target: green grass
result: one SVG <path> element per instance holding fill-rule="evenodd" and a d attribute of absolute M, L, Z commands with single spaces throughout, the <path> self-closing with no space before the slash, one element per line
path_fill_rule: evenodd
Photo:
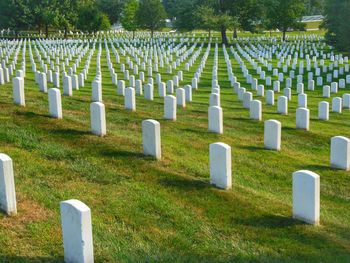
<path fill-rule="evenodd" d="M 263 120 L 276 119 L 282 122 L 282 150 L 278 152 L 263 150 L 263 122 L 252 121 L 227 81 L 227 70 L 221 47 L 219 51 L 219 83 L 221 87 L 221 102 L 224 114 L 224 135 L 218 135 L 207 132 L 207 115 L 214 51 L 213 46 L 197 90 L 193 95 L 193 102 L 184 109 L 178 109 L 177 122 L 163 121 L 163 100 L 155 96 L 153 103 L 137 96 L 137 112 L 124 111 L 124 99 L 117 95 L 108 72 L 104 48 L 101 57 L 103 80 L 103 98 L 106 108 L 108 136 L 101 138 L 90 134 L 89 108 L 91 93 L 91 83 L 95 69 L 96 49 L 90 68 L 89 79 L 81 90 L 75 91 L 72 98 L 62 97 L 64 120 L 49 119 L 47 95 L 39 92 L 30 69 L 29 54 L 27 49 L 27 76 L 25 80 L 26 107 L 22 108 L 12 104 L 12 88 L 10 83 L 0 87 L 0 151 L 13 157 L 19 214 L 13 218 L 0 214 L 0 262 L 59 262 L 63 260 L 63 251 L 60 224 L 59 202 L 68 199 L 80 199 L 92 209 L 95 262 L 343 262 L 350 262 L 350 176 L 348 172 L 334 170 L 329 168 L 330 138 L 339 135 L 350 137 L 349 110 L 339 114 L 330 113 L 330 122 L 317 121 L 317 104 L 323 99 L 321 89 L 311 92 L 307 91 L 311 120 L 309 132 L 295 129 L 295 113 L 297 106 L 296 87 L 293 88 L 293 98 L 289 105 L 289 116 L 277 115 L 276 106 L 263 105 Z M 319 174 L 321 178 L 321 226 L 317 227 L 304 224 L 291 218 L 292 202 L 292 173 L 301 169 L 307 169 Z M 232 146 L 232 163 L 233 189 L 228 192 L 209 186 L 209 144 L 220 141 Z M 149 117 L 161 122 L 162 160 L 158 162 L 142 155 L 141 122 Z M 184 72 L 184 84 L 189 82 L 201 60 L 201 55 L 189 72 Z M 241 71 L 230 52 L 230 57 L 236 75 L 243 84 Z M 162 69 L 163 81 L 172 77 Z M 120 65 L 113 64 L 121 79 Z M 340 95 L 350 90 L 348 85 L 346 90 L 340 90 Z"/>

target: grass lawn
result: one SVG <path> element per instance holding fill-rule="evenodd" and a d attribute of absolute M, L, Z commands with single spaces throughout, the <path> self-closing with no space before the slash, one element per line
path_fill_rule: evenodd
<path fill-rule="evenodd" d="M 278 152 L 263 150 L 263 122 L 249 120 L 249 111 L 244 109 L 233 92 L 227 79 L 227 68 L 221 46 L 219 50 L 219 80 L 224 118 L 224 135 L 218 135 L 207 132 L 207 117 L 214 53 L 213 44 L 198 89 L 193 94 L 193 101 L 184 109 L 178 109 L 177 122 L 163 121 L 163 100 L 157 96 L 155 84 L 155 100 L 151 102 L 137 96 L 137 112 L 124 111 L 124 98 L 118 95 L 111 81 L 106 60 L 106 49 L 102 51 L 101 62 L 103 78 L 103 99 L 106 107 L 107 125 L 107 137 L 101 138 L 90 134 L 90 114 L 91 82 L 95 74 L 97 47 L 94 53 L 85 87 L 75 92 L 73 97 L 62 97 L 64 120 L 56 120 L 49 117 L 47 94 L 40 92 L 30 68 L 29 51 L 27 46 L 26 60 L 27 74 L 25 81 L 26 107 L 15 106 L 12 101 L 12 84 L 0 86 L 0 151 L 13 158 L 19 215 L 10 218 L 0 213 L 0 262 L 62 262 L 63 248 L 61 235 L 59 202 L 68 199 L 79 199 L 90 207 L 92 212 L 95 262 L 350 262 L 350 172 L 334 170 L 329 167 L 331 137 L 339 135 L 350 137 L 350 111 L 346 110 L 341 114 L 330 113 L 330 120 L 326 122 L 317 120 L 318 102 L 323 100 L 321 88 L 311 91 L 307 90 L 305 73 L 304 79 L 311 119 L 309 132 L 295 129 L 295 112 L 297 108 L 296 79 L 293 88 L 293 97 L 289 104 L 289 116 L 277 115 L 277 106 L 266 106 L 264 98 L 260 98 L 263 102 L 263 120 L 276 119 L 282 122 L 282 150 Z M 303 168 L 321 175 L 321 226 L 314 227 L 292 219 L 292 173 Z M 232 163 L 233 189 L 228 192 L 209 186 L 209 143 L 224 142 L 232 147 Z M 162 161 L 156 161 L 142 155 L 141 121 L 148 118 L 155 119 L 161 123 L 162 149 Z M 189 84 L 206 48 L 206 44 L 189 73 L 184 71 L 184 80 L 180 85 Z M 235 73 L 244 88 L 250 89 L 250 85 L 246 85 L 237 62 L 227 47 Z M 110 49 L 111 57 L 119 79 L 123 77 Z M 167 74 L 162 68 L 163 81 L 172 78 L 173 74 Z M 339 96 L 349 91 L 350 85 L 339 91 Z M 85 65 L 86 55 L 80 65 Z"/>

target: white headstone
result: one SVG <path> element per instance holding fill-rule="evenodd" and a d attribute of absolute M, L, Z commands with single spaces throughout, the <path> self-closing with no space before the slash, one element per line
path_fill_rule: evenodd
<path fill-rule="evenodd" d="M 318 116 L 319 120 L 321 120 L 328 121 L 329 119 L 329 103 L 325 101 L 321 101 L 319 104 L 318 111 Z"/>
<path fill-rule="evenodd" d="M 286 115 L 288 114 L 288 100 L 286 96 L 279 96 L 278 99 L 277 112 L 281 114 Z"/>
<path fill-rule="evenodd" d="M 120 95 L 123 95 L 124 97 L 125 93 L 125 81 L 123 80 L 118 80 L 117 85 L 117 91 L 118 89 L 117 93 Z"/>
<path fill-rule="evenodd" d="M 310 171 L 305 170 L 301 170 L 293 173 L 293 218 L 303 221 L 310 224 L 317 225 L 319 224 L 320 210 L 320 178 L 317 174 Z"/>
<path fill-rule="evenodd" d="M 159 97 L 164 98 L 166 95 L 166 84 L 163 82 L 159 82 L 158 87 L 158 93 Z"/>
<path fill-rule="evenodd" d="M 208 128 L 210 132 L 221 134 L 223 133 L 223 115 L 222 108 L 217 106 L 210 106 L 208 110 Z"/>
<path fill-rule="evenodd" d="M 307 108 L 307 94 L 302 93 L 298 95 L 298 107 L 305 108 Z"/>
<path fill-rule="evenodd" d="M 342 98 L 343 104 L 343 108 L 346 109 L 350 109 L 350 94 L 346 93 L 342 95 L 344 96 Z"/>
<path fill-rule="evenodd" d="M 146 84 L 144 87 L 144 96 L 146 100 L 153 100 L 154 98 L 153 85 L 151 84 Z"/>
<path fill-rule="evenodd" d="M 0 209 L 4 211 L 5 213 L 9 215 L 13 215 L 17 214 L 17 209 L 16 196 L 14 178 L 12 159 L 7 155 L 2 153 L 0 153 Z"/>
<path fill-rule="evenodd" d="M 49 112 L 51 117 L 61 119 L 62 117 L 62 108 L 61 97 L 61 93 L 59 89 L 55 88 L 51 88 L 48 92 L 49 104 Z"/>
<path fill-rule="evenodd" d="M 160 128 L 160 124 L 158 121 L 152 120 L 146 120 L 142 121 L 142 133 L 143 149 L 144 155 L 151 156 L 155 157 L 158 160 L 162 159 L 161 158 L 161 139 Z"/>
<path fill-rule="evenodd" d="M 252 101 L 253 97 L 252 93 L 250 92 L 245 92 L 243 95 L 243 107 L 247 109 L 251 108 L 250 107 L 250 102 Z"/>
<path fill-rule="evenodd" d="M 267 90 L 266 95 L 266 104 L 269 105 L 274 105 L 274 91 L 272 90 Z"/>
<path fill-rule="evenodd" d="M 136 104 L 135 93 L 135 89 L 131 87 L 129 87 L 125 89 L 125 95 L 124 99 L 125 109 L 133 111 L 136 111 Z"/>
<path fill-rule="evenodd" d="M 177 105 L 178 105 L 184 108 L 185 107 L 186 107 L 185 91 L 183 88 L 177 88 L 176 91 L 176 95 Z"/>
<path fill-rule="evenodd" d="M 102 102 L 102 89 L 100 81 L 96 80 L 95 79 L 92 83 L 92 102 Z"/>
<path fill-rule="evenodd" d="M 172 120 L 175 121 L 176 119 L 177 108 L 176 103 L 176 97 L 172 95 L 166 95 L 164 99 L 164 118 L 168 120 Z"/>
<path fill-rule="evenodd" d="M 326 85 L 327 86 L 323 86 L 323 97 L 328 98 L 330 97 L 330 86 Z"/>
<path fill-rule="evenodd" d="M 336 97 L 332 99 L 332 112 L 339 113 L 343 112 L 342 111 L 342 98 L 340 97 Z"/>
<path fill-rule="evenodd" d="M 103 103 L 99 102 L 94 102 L 90 104 L 91 132 L 96 135 L 101 136 L 107 135 L 106 134 L 106 124 L 105 107 Z"/>
<path fill-rule="evenodd" d="M 63 79 L 63 94 L 67 96 L 71 96 L 73 95 L 72 86 L 71 77 L 69 76 L 64 76 Z"/>
<path fill-rule="evenodd" d="M 232 178 L 231 147 L 228 145 L 220 142 L 216 143 L 210 144 L 210 180 L 211 184 L 221 189 L 227 190 L 232 188 Z"/>
<path fill-rule="evenodd" d="M 262 119 L 262 106 L 261 101 L 257 100 L 252 100 L 250 104 L 250 117 L 251 119 L 261 121 Z"/>
<path fill-rule="evenodd" d="M 264 144 L 266 149 L 279 151 L 281 147 L 281 124 L 279 121 L 275 120 L 266 120 L 264 124 Z"/>
<path fill-rule="evenodd" d="M 298 108 L 296 112 L 296 128 L 299 129 L 303 129 L 308 131 L 309 129 L 309 122 L 310 114 L 309 109 L 303 108 Z"/>
<path fill-rule="evenodd" d="M 91 213 L 90 208 L 80 201 L 78 200 L 68 200 L 60 203 L 62 230 L 64 249 L 64 261 L 66 262 L 85 263 L 89 262 L 94 263 L 93 246 L 92 230 Z"/>
<path fill-rule="evenodd" d="M 13 95 L 14 103 L 21 106 L 25 106 L 25 102 L 24 85 L 24 79 L 21 77 L 17 77 L 13 78 Z"/>
<path fill-rule="evenodd" d="M 348 138 L 341 136 L 336 136 L 331 138 L 331 156 L 330 161 L 332 169 L 333 168 L 340 169 L 348 171 L 350 168 L 350 141 Z"/>

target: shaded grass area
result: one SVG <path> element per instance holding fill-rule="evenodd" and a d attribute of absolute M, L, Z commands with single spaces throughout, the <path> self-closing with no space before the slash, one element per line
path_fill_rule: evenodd
<path fill-rule="evenodd" d="M 216 135 L 207 132 L 207 112 L 210 90 L 214 52 L 212 48 L 197 91 L 193 95 L 193 102 L 184 109 L 178 109 L 178 122 L 163 121 L 163 102 L 157 95 L 153 103 L 137 96 L 137 112 L 128 112 L 123 109 L 124 98 L 117 95 L 108 72 L 105 49 L 101 58 L 103 78 L 103 99 L 106 106 L 108 136 L 101 138 L 91 135 L 89 131 L 89 108 L 93 75 L 96 65 L 96 51 L 91 64 L 89 79 L 85 82 L 86 87 L 74 92 L 74 98 L 62 97 L 64 120 L 55 120 L 48 117 L 47 94 L 38 92 L 27 56 L 27 76 L 25 81 L 26 107 L 22 108 L 13 105 L 11 85 L 2 85 L 0 93 L 0 150 L 13 158 L 19 211 L 17 217 L 9 218 L 0 214 L 0 261 L 19 262 L 62 262 L 63 256 L 59 210 L 59 201 L 73 198 L 81 200 L 91 208 L 92 214 L 95 257 L 97 262 L 230 262 L 350 262 L 350 188 L 349 173 L 329 168 L 330 138 L 337 135 L 350 136 L 349 123 L 350 111 L 345 111 L 341 114 L 330 113 L 330 122 L 317 121 L 317 104 L 322 100 L 320 87 L 313 92 L 307 91 L 311 119 L 310 132 L 295 130 L 295 113 L 297 106 L 296 88 L 293 89 L 293 98 L 289 105 L 289 116 L 276 115 L 276 106 L 263 106 L 263 119 L 279 119 L 282 123 L 282 152 L 263 150 L 263 122 L 249 121 L 249 112 L 241 107 L 227 80 L 227 71 L 222 49 L 219 49 L 219 81 L 221 88 L 221 102 L 224 114 L 224 135 Z M 300 169 L 309 169 L 321 175 L 321 227 L 313 227 L 291 219 L 292 173 Z M 218 190 L 209 185 L 209 143 L 223 141 L 232 147 L 233 175 L 233 189 L 229 191 Z M 163 159 L 159 162 L 142 155 L 141 122 L 147 118 L 159 120 L 161 125 Z M 201 55 L 189 72 L 184 72 L 184 84 L 189 82 L 200 62 Z M 243 78 L 237 62 L 230 56 L 236 77 L 243 83 Z M 162 70 L 163 81 L 173 77 Z M 115 69 L 121 79 L 120 66 L 115 64 Z M 340 94 L 347 92 L 340 89 Z"/>

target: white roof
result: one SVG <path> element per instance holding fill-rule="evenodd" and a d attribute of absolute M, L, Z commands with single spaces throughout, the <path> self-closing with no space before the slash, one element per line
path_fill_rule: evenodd
<path fill-rule="evenodd" d="M 324 16 L 322 15 L 315 15 L 313 16 L 303 16 L 302 18 L 302 22 L 315 22 L 322 21 L 324 20 Z"/>

